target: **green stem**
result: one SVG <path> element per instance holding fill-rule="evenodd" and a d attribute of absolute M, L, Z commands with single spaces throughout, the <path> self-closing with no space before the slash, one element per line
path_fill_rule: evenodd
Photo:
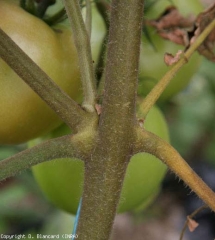
<path fill-rule="evenodd" d="M 133 125 L 135 121 L 135 105 L 137 84 L 140 47 L 143 11 L 143 0 L 113 0 L 111 8 L 110 30 L 109 37 L 105 81 L 104 96 L 100 121 L 97 145 L 91 157 L 85 164 L 85 179 L 81 213 L 77 233 L 80 240 L 105 240 L 109 239 L 120 196 L 123 181 L 132 150 L 133 134 Z"/>
<path fill-rule="evenodd" d="M 143 115 L 146 116 L 151 108 L 156 102 L 160 96 L 166 88 L 170 82 L 179 70 L 187 63 L 189 59 L 192 55 L 198 48 L 203 42 L 210 33 L 215 27 L 215 20 L 213 20 L 204 30 L 197 39 L 193 42 L 189 48 L 183 55 L 179 61 L 166 73 L 163 77 L 154 87 L 149 93 L 143 101 L 141 105 L 141 107 L 143 110 Z"/>
<path fill-rule="evenodd" d="M 80 123 L 88 114 L 73 100 L 62 90 L 58 86 L 55 82 L 51 80 L 49 76 L 35 64 L 31 58 L 20 49 L 18 45 L 16 45 L 10 37 L 0 29 L 0 56 L 30 87 L 54 110 L 63 121 L 75 131 L 76 131 Z"/>
<path fill-rule="evenodd" d="M 169 144 L 157 136 L 147 131 L 142 129 L 139 127 L 136 132 L 137 135 L 134 150 L 134 154 L 140 152 L 146 152 L 151 154 L 155 156 L 163 162 L 181 179 L 209 206 L 215 212 L 215 193 L 206 184 L 191 168 L 175 149 Z"/>
<path fill-rule="evenodd" d="M 86 29 L 88 33 L 89 39 L 91 38 L 92 21 L 92 17 L 91 4 L 90 0 L 86 0 L 86 17 L 85 21 Z"/>
<path fill-rule="evenodd" d="M 89 37 L 81 14 L 81 10 L 79 4 L 79 0 L 64 0 L 64 4 L 66 8 L 67 14 L 69 18 L 72 29 L 74 41 L 77 49 L 81 74 L 82 83 L 84 95 L 84 99 L 83 106 L 86 110 L 90 112 L 94 112 L 95 110 L 96 96 L 96 83 L 94 73 L 92 56 L 91 52 L 90 43 Z"/>
<path fill-rule="evenodd" d="M 0 161 L 0 181 L 4 179 L 12 176 L 26 169 L 42 162 L 47 161 L 54 159 L 61 158 L 74 158 L 85 159 L 86 154 L 80 145 L 80 143 L 75 136 L 67 135 L 69 136 L 65 136 L 47 141 L 37 145 L 36 146 L 21 152 L 15 155 L 4 160 Z"/>

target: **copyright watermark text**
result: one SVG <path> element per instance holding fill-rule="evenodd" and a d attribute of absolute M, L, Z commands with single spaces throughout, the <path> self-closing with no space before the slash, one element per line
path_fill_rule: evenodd
<path fill-rule="evenodd" d="M 54 235 L 44 234 L 36 234 L 36 237 L 34 234 L 34 236 L 30 234 L 16 234 L 12 235 L 6 234 L 0 234 L 0 239 L 7 239 L 5 240 L 16 239 L 18 240 L 23 239 L 77 239 L 78 237 L 78 235 L 76 234 L 58 234 Z"/>

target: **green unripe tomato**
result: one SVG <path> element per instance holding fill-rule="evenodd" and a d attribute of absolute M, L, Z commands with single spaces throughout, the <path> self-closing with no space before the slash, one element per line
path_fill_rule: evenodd
<path fill-rule="evenodd" d="M 153 200 L 157 193 L 160 189 L 160 185 L 165 175 L 166 171 L 166 166 L 161 161 L 157 159 L 153 156 L 147 153 L 139 153 L 132 157 L 127 170 L 126 175 L 123 186 L 119 208 L 119 212 L 124 212 L 138 207 L 144 203 L 145 207 Z M 164 118 L 161 112 L 157 107 L 153 107 L 148 114 L 144 123 L 144 127 L 145 129 L 154 133 L 169 142 L 169 136 L 167 126 Z M 139 109 L 140 117 L 141 115 L 141 109 Z M 125 204 L 122 202 L 125 201 Z"/>
<path fill-rule="evenodd" d="M 140 95 L 146 96 L 150 91 L 169 69 L 164 62 L 164 57 L 165 53 L 176 54 L 178 50 L 183 50 L 184 47 L 162 38 L 157 34 L 154 28 L 148 26 L 148 30 L 153 44 L 155 48 L 155 50 L 144 35 L 142 38 L 141 50 L 140 61 L 140 85 L 138 91 Z M 160 97 L 159 101 L 165 101 L 169 99 L 186 87 L 192 77 L 198 69 L 201 58 L 196 52 L 191 58 L 187 64 L 179 71 Z M 186 17 L 192 14 L 196 15 L 202 11 L 203 7 L 198 0 L 170 0 L 172 1 L 164 0 L 157 0 L 155 4 L 145 13 L 145 19 L 156 19 L 166 8 L 166 7 L 171 5 L 171 3 L 177 7 L 182 15 Z M 152 0 L 147 1 L 152 3 Z"/>
<path fill-rule="evenodd" d="M 62 88 L 75 100 L 79 98 L 81 93 L 80 76 L 77 61 L 77 55 L 76 50 L 71 38 L 71 31 L 66 27 L 62 25 L 54 26 L 53 29 L 41 20 L 23 10 L 21 7 L 3 0 L 0 0 L 0 15 L 1 17 L 0 26 L 26 54 L 30 57 Z M 61 124 L 59 117 L 54 113 L 26 83 L 18 77 L 18 75 L 0 58 L 0 144 L 17 144 L 39 136 L 55 128 Z"/>
<path fill-rule="evenodd" d="M 34 176 L 40 187 L 48 199 L 54 204 L 61 209 L 74 214 L 76 212 L 82 192 L 84 173 L 84 162 L 73 159 L 59 159 L 48 162 L 42 163 L 32 168 Z M 139 153 L 132 157 L 127 170 L 123 186 L 122 193 L 119 205 L 118 212 L 123 212 L 131 210 L 137 207 L 150 198 L 155 195 L 155 192 L 159 191 L 160 185 L 166 171 L 166 167 L 162 162 L 151 155 L 144 153 Z M 158 108 L 153 107 L 150 111 L 145 121 L 145 128 L 148 130 L 153 132 L 167 141 L 169 140 L 168 132 L 166 123 L 162 114 Z M 56 137 L 68 133 L 68 127 L 63 126 L 52 133 L 51 137 Z M 29 144 L 32 146 L 42 141 L 42 139 L 37 139 Z"/>
<path fill-rule="evenodd" d="M 17 5 L 17 1 L 13 1 L 0 0 L 0 26 L 27 55 L 54 80 L 56 84 L 60 86 L 70 97 L 77 101 L 81 101 L 82 89 L 81 91 L 80 73 L 78 63 L 78 58 L 75 46 L 72 39 L 72 33 L 68 24 L 62 23 L 50 27 L 40 19 L 30 14 Z M 61 120 L 39 96 L 0 58 L 0 144 L 18 144 L 40 136 L 52 130 L 62 124 Z M 98 59 L 98 52 L 104 33 L 104 23 L 94 7 L 93 12 L 92 49 L 94 60 Z"/>

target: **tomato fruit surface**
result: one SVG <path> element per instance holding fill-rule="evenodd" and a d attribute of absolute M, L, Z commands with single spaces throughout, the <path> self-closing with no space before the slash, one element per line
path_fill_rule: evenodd
<path fill-rule="evenodd" d="M 140 79 L 139 94 L 145 96 L 164 75 L 168 71 L 170 67 L 166 66 L 163 59 L 165 53 L 170 53 L 174 55 L 176 54 L 178 50 L 183 50 L 184 47 L 162 38 L 157 34 L 155 29 L 151 27 L 148 27 L 148 31 L 152 42 L 152 44 L 150 44 L 145 34 L 142 38 L 141 50 L 140 61 L 140 73 L 139 77 Z M 198 69 L 201 58 L 198 53 L 194 53 L 189 61 L 176 75 L 160 97 L 159 101 L 166 101 L 186 87 L 192 77 Z M 155 19 L 160 16 L 165 9 L 172 4 L 176 6 L 184 17 L 187 17 L 193 14 L 195 16 L 203 10 L 202 6 L 198 0 L 174 0 L 170 1 L 166 0 L 157 0 L 147 12 L 146 10 L 145 17 L 147 19 Z M 150 0 L 146 4 L 154 1 Z"/>
<path fill-rule="evenodd" d="M 61 209 L 74 214 L 76 212 L 82 192 L 84 173 L 84 166 L 83 162 L 76 159 L 59 159 L 48 162 L 42 163 L 32 168 L 35 179 L 46 196 L 52 203 Z M 166 167 L 162 162 L 151 155 L 144 153 L 139 153 L 132 157 L 127 170 L 123 187 L 121 198 L 119 205 L 118 212 L 125 212 L 134 209 L 154 196 L 159 191 L 160 185 L 166 171 Z M 166 140 L 169 140 L 167 126 L 163 116 L 158 108 L 153 107 L 151 110 L 145 121 L 145 128 L 148 130 L 153 132 Z M 54 131 L 50 137 L 56 137 L 68 133 L 68 128 L 63 125 Z M 36 139 L 30 142 L 30 147 L 42 141 L 42 139 Z"/>
<path fill-rule="evenodd" d="M 15 2 L 0 0 L 0 15 L 1 17 L 0 26 L 26 54 L 50 76 L 70 97 L 79 102 L 82 94 L 79 69 L 76 49 L 72 40 L 72 36 L 69 24 L 61 23 L 50 27 L 40 19 L 32 15 L 25 11 L 17 5 L 17 1 L 13 1 Z M 0 144 L 18 144 L 37 137 L 50 131 L 59 126 L 62 122 L 59 118 L 39 96 L 19 78 L 17 74 L 0 58 Z M 92 38 L 93 55 L 94 59 L 98 57 L 98 53 L 104 33 L 104 25 L 101 19 L 96 12 L 94 7 Z"/>
<path fill-rule="evenodd" d="M 7 3 L 7 1 L 0 1 L 0 13 L 1 17 L 0 26 L 15 42 L 30 57 L 61 87 L 76 101 L 80 97 L 81 91 L 79 71 L 77 63 L 77 53 L 71 38 L 71 33 L 67 28 L 62 25 L 54 26 L 52 30 L 46 23 L 25 11 L 17 5 Z M 36 137 L 57 127 L 61 122 L 55 113 L 41 100 L 37 94 L 33 92 L 3 60 L 0 60 L 0 123 L 0 144 L 15 144 L 23 142 Z"/>

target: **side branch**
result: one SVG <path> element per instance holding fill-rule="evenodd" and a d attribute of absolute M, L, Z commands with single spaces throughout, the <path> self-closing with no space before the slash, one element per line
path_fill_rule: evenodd
<path fill-rule="evenodd" d="M 142 152 L 146 152 L 152 154 L 163 162 L 180 178 L 208 205 L 215 212 L 215 193 L 206 184 L 191 168 L 175 149 L 169 144 L 157 136 L 139 127 L 136 130 L 136 139 L 134 149 L 134 153 Z"/>
<path fill-rule="evenodd" d="M 83 160 L 86 159 L 86 152 L 84 152 L 83 147 L 80 143 L 76 135 L 69 135 L 49 140 L 35 146 L 31 148 L 14 155 L 4 160 L 0 161 L 0 181 L 9 177 L 13 176 L 18 173 L 35 165 L 43 162 L 59 158 L 78 158 Z"/>
<path fill-rule="evenodd" d="M 90 112 L 94 112 L 95 110 L 94 105 L 95 107 L 96 97 L 96 83 L 94 74 L 93 63 L 90 45 L 90 39 L 88 34 L 81 14 L 81 10 L 79 4 L 79 0 L 73 0 L 75 1 L 68 0 L 64 0 L 64 4 L 69 18 L 72 29 L 74 41 L 76 46 L 79 60 L 79 64 L 80 68 L 82 84 L 84 95 L 84 99 L 83 106 L 86 110 Z M 89 7 L 88 5 L 88 9 L 89 11 Z"/>
<path fill-rule="evenodd" d="M 78 126 L 87 113 L 73 100 L 62 90 L 58 86 L 55 82 L 51 80 L 49 76 L 42 70 L 41 70 L 33 60 L 19 48 L 17 44 L 1 29 L 0 30 L 0 56 L 34 91 L 53 109 L 64 122 L 74 130 L 76 130 Z"/>

